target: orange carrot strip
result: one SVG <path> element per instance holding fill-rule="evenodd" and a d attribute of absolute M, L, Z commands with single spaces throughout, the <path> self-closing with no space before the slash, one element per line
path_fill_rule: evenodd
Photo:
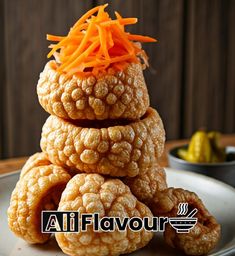
<path fill-rule="evenodd" d="M 80 44 L 82 40 L 84 37 L 85 36 L 70 36 L 72 37 L 67 37 L 66 43 L 67 41 L 68 45 L 72 44 L 72 45 L 76 44 L 76 45 Z"/>
<path fill-rule="evenodd" d="M 53 54 L 53 53 L 59 49 L 64 46 L 70 41 L 71 41 L 71 38 L 67 37 L 66 37 L 63 39 L 56 45 L 54 47 L 48 54 L 47 57 L 50 58 Z M 82 37 L 81 38 L 82 40 Z"/>
<path fill-rule="evenodd" d="M 104 4 L 106 5 L 101 6 L 98 12 L 97 17 L 97 22 L 101 21 L 107 19 L 105 20 L 109 19 L 109 17 L 108 13 L 105 13 L 104 10 L 108 5 L 109 4 Z"/>
<path fill-rule="evenodd" d="M 99 26 L 97 26 L 100 38 L 100 42 L 102 51 L 106 59 L 109 59 L 110 58 L 109 55 L 106 42 L 107 42 L 106 37 L 106 31 Z"/>
<path fill-rule="evenodd" d="M 115 32 L 120 39 L 121 40 L 123 41 L 123 45 L 127 50 L 130 54 L 133 54 L 134 50 L 132 45 L 130 41 L 129 41 L 124 33 L 123 34 L 121 30 L 118 26 L 114 25 L 115 26 L 112 26 L 113 31 Z"/>
<path fill-rule="evenodd" d="M 90 42 L 93 42 L 99 40 L 99 35 L 95 36 L 94 36 L 89 39 Z"/>
<path fill-rule="evenodd" d="M 100 41 L 95 41 L 97 42 L 93 42 L 84 52 L 71 63 L 65 68 L 65 71 L 67 71 L 72 68 L 73 68 L 84 60 L 97 46 L 98 48 L 99 42 Z M 60 65 L 59 69 L 62 70 L 60 69 L 61 67 Z"/>
<path fill-rule="evenodd" d="M 117 56 L 124 55 L 128 53 L 125 49 L 118 47 L 114 47 L 109 50 L 109 55 L 112 57 Z"/>
<path fill-rule="evenodd" d="M 64 47 L 61 51 L 61 55 L 68 56 L 70 55 L 76 50 L 77 46 L 78 45 L 71 45 L 73 44 L 69 45 L 65 48 Z"/>
<path fill-rule="evenodd" d="M 117 19 L 122 19 L 122 16 L 116 11 L 115 10 L 115 15 Z"/>
<path fill-rule="evenodd" d="M 52 41 L 60 41 L 66 37 L 62 36 L 58 36 L 47 34 L 47 38 L 46 36 L 47 40 Z"/>
<path fill-rule="evenodd" d="M 85 63 L 84 65 L 86 68 L 89 67 L 95 67 L 103 65 L 107 65 L 108 64 L 109 66 L 110 62 L 110 61 L 105 59 L 103 60 L 99 59 L 95 59 L 95 60 Z"/>
<path fill-rule="evenodd" d="M 135 24 L 139 21 L 138 20 L 137 18 L 121 18 L 123 19 L 119 19 L 119 23 L 122 25 L 128 25 Z"/>
<path fill-rule="evenodd" d="M 113 66 L 114 67 L 119 70 L 123 70 L 127 67 L 128 63 L 126 62 L 116 62 L 118 63 L 114 63 Z"/>
<path fill-rule="evenodd" d="M 102 6 L 102 5 L 95 7 L 90 10 L 83 15 L 74 25 L 73 27 L 75 28 L 85 22 L 88 18 L 99 10 Z M 107 3 L 106 6 L 108 5 Z"/>
<path fill-rule="evenodd" d="M 85 23 L 81 24 L 82 25 L 75 27 L 77 28 L 72 27 L 70 30 L 69 35 L 75 35 L 79 34 L 83 35 L 82 32 L 87 29 L 87 28 L 89 24 L 90 23 Z"/>
<path fill-rule="evenodd" d="M 66 45 L 66 41 L 68 41 L 68 38 L 67 37 L 62 40 L 56 45 L 55 45 L 53 49 L 48 53 L 47 58 L 50 58 L 53 54 L 54 52 L 61 48 L 61 46 Z"/>
<path fill-rule="evenodd" d="M 107 38 L 106 36 L 107 40 L 107 48 L 111 48 L 115 45 L 114 44 L 111 31 L 109 30 L 106 31 Z"/>
<path fill-rule="evenodd" d="M 119 38 L 121 37 L 116 37 L 116 34 L 115 37 L 113 37 L 114 42 L 115 46 L 119 47 L 120 48 L 124 49 L 128 52 L 132 54 L 133 53 L 135 49 L 134 48 L 133 43 L 132 43 L 126 39 L 126 41 L 122 39 Z"/>
<path fill-rule="evenodd" d="M 127 34 L 127 38 L 130 40 L 142 42 L 156 42 L 157 40 L 153 38 L 146 36 L 131 34 Z"/>
<path fill-rule="evenodd" d="M 136 24 L 138 20 L 137 18 L 124 18 L 120 19 L 107 21 L 101 23 L 102 26 L 106 26 L 115 25 L 119 23 L 121 25 L 127 25 Z"/>
<path fill-rule="evenodd" d="M 119 13 L 115 11 L 115 15 L 118 20 L 122 19 L 122 17 Z M 124 33 L 124 26 L 121 26 L 121 29 Z"/>

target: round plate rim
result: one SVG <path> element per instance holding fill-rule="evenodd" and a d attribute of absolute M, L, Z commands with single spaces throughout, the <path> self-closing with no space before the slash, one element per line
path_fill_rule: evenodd
<path fill-rule="evenodd" d="M 227 189 L 235 195 L 235 188 L 223 182 L 208 176 L 201 174 L 183 170 L 179 170 L 172 168 L 168 167 L 164 167 L 164 169 L 166 170 L 166 174 L 167 172 L 178 173 L 182 175 L 186 175 L 196 177 L 204 180 L 208 180 L 210 182 L 214 183 Z M 219 251 L 213 253 L 208 255 L 209 256 L 227 256 L 232 255 L 234 254 L 230 254 L 235 252 L 235 241 L 234 239 L 234 243 L 229 247 Z M 18 170 L 10 173 L 7 173 L 0 175 L 0 179 L 8 177 L 9 176 L 16 175 L 22 170 Z M 234 237 L 235 239 L 235 236 Z"/>

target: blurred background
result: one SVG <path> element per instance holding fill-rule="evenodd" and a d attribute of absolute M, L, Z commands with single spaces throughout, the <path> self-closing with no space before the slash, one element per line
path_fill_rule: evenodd
<path fill-rule="evenodd" d="M 158 38 L 158 44 L 145 44 L 144 48 L 150 57 L 150 68 L 144 72 L 151 99 L 151 105 L 159 111 L 164 123 L 168 140 L 173 139 L 188 138 L 196 130 L 202 127 L 228 133 L 235 133 L 235 0 L 114 0 L 110 1 L 74 0 L 23 0 L 19 1 L 7 0 L 0 0 L 0 54 L 1 58 L 0 69 L 0 158 L 23 156 L 29 155 L 39 150 L 40 133 L 43 124 L 48 115 L 40 106 L 37 99 L 36 88 L 38 77 L 47 61 L 46 56 L 49 44 L 46 40 L 46 33 L 62 35 L 67 34 L 68 30 L 81 15 L 93 6 L 107 2 L 109 3 L 108 11 L 118 10 L 125 17 L 138 17 L 140 22 L 129 31 Z"/>

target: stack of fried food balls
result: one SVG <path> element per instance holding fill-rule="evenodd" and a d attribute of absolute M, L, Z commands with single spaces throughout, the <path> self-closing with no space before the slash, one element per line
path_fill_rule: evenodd
<path fill-rule="evenodd" d="M 187 202 L 192 206 L 196 206 L 199 211 L 197 215 L 199 222 L 188 234 L 179 234 L 169 226 L 165 230 L 165 240 L 170 246 L 178 248 L 191 255 L 203 255 L 215 247 L 220 235 L 220 226 L 208 212 L 199 198 L 193 193 L 180 189 L 167 188 L 165 170 L 158 165 L 158 160 L 164 151 L 165 133 L 162 121 L 157 111 L 149 106 L 149 97 L 142 70 L 147 64 L 146 55 L 139 45 L 132 41 L 153 42 L 152 38 L 126 33 L 123 26 L 138 22 L 135 18 L 123 18 L 116 12 L 117 19 L 112 20 L 104 10 L 107 5 L 101 5 L 89 11 L 75 24 L 66 37 L 48 35 L 48 39 L 59 43 L 53 45 L 50 54 L 54 54 L 55 60 L 49 61 L 40 76 L 37 87 L 39 102 L 46 111 L 51 114 L 43 126 L 40 144 L 42 151 L 30 157 L 23 168 L 18 182 L 12 194 L 8 215 L 9 228 L 18 236 L 32 244 L 44 243 L 50 239 L 50 234 L 41 233 L 41 210 L 76 211 L 83 213 L 99 213 L 100 217 L 108 216 L 115 217 L 130 217 L 177 216 L 177 205 L 181 202 Z M 113 232 L 94 232 L 91 224 L 86 232 L 68 233 L 56 233 L 55 237 L 62 251 L 69 255 L 85 256 L 117 255 L 130 253 L 146 246 L 153 237 L 153 233 L 144 229 L 137 232 L 127 229 L 124 233 L 117 230 Z"/>

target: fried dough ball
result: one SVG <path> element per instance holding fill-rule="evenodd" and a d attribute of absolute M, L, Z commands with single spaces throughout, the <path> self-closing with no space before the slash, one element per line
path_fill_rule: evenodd
<path fill-rule="evenodd" d="M 70 178 L 70 175 L 61 167 L 49 165 L 45 166 L 34 167 L 29 171 L 18 181 L 16 186 L 12 193 L 11 198 L 10 205 L 8 209 L 8 224 L 10 229 L 19 237 L 25 240 L 29 243 L 45 243 L 49 238 L 51 234 L 41 233 L 41 210 L 55 210 L 58 206 L 61 194 Z"/>
<path fill-rule="evenodd" d="M 39 152 L 29 157 L 22 169 L 20 175 L 20 179 L 33 168 L 35 167 L 44 166 L 52 165 L 52 164 L 49 160 L 47 154 L 43 152 Z M 65 170 L 70 174 L 71 177 L 81 172 L 79 170 L 70 168 Z"/>
<path fill-rule="evenodd" d="M 54 164 L 74 169 L 78 169 L 82 172 L 103 174 L 113 176 L 128 176 L 133 177 L 143 172 L 153 164 L 161 155 L 164 149 L 165 133 L 161 119 L 157 112 L 150 107 L 142 119 L 134 122 L 118 121 L 99 121 L 89 123 L 89 121 L 70 122 L 55 116 L 50 116 L 47 120 L 42 129 L 41 146 L 42 151 L 47 153 L 50 161 Z M 87 127 L 97 127 L 95 128 L 85 128 Z"/>
<path fill-rule="evenodd" d="M 177 217 L 178 205 L 181 203 L 188 203 L 189 213 L 192 209 L 196 208 L 199 212 L 194 216 L 198 218 L 198 221 L 194 228 L 189 231 L 189 233 L 177 233 L 168 223 L 164 235 L 165 242 L 172 247 L 177 248 L 183 251 L 188 255 L 202 255 L 206 254 L 214 248 L 217 244 L 220 238 L 221 232 L 221 228 L 216 220 L 208 211 L 198 196 L 194 193 L 183 189 L 177 188 L 170 188 L 163 191 L 157 193 L 153 203 L 151 209 L 154 215 L 160 215 L 172 217 Z"/>
<path fill-rule="evenodd" d="M 72 119 L 76 120 L 81 119 L 97 120 L 123 118 L 133 120 L 140 118 L 146 111 L 149 106 L 149 98 L 144 78 L 141 64 L 130 64 L 126 70 L 117 72 L 113 74 L 109 73 L 104 74 L 100 74 L 96 77 L 92 75 L 85 77 L 80 77 L 74 76 L 71 78 L 67 77 L 63 74 L 58 73 L 56 70 L 57 65 L 55 61 L 49 61 L 40 75 L 37 87 L 37 91 L 40 103 L 45 110 L 49 113 L 65 119 Z"/>
<path fill-rule="evenodd" d="M 190 255 L 204 255 L 214 249 L 218 242 L 220 238 L 220 227 L 217 222 L 213 216 L 207 216 L 205 223 L 200 223 L 202 222 L 197 223 L 195 227 L 191 229 L 189 233 L 178 233 L 167 223 L 166 228 L 164 234 L 164 238 L 166 243 L 172 247 L 184 251 L 185 254 Z"/>
<path fill-rule="evenodd" d="M 61 197 L 58 210 L 63 211 L 78 211 L 81 213 L 99 213 L 99 217 L 101 218 L 105 216 L 114 217 L 148 217 L 152 218 L 152 214 L 148 207 L 138 201 L 133 195 L 128 187 L 119 179 L 106 179 L 102 176 L 98 174 L 78 174 L 69 181 Z M 97 232 L 93 231 L 93 225 L 87 225 L 87 232 L 69 233 L 56 233 L 56 239 L 63 252 L 69 255 L 78 256 L 93 256 L 118 255 L 132 252 L 145 246 L 153 237 L 153 233 L 143 229 L 137 232 L 134 232 L 128 229 L 120 233 L 116 228 L 114 232 L 103 232 L 100 230 Z"/>
<path fill-rule="evenodd" d="M 46 166 L 51 164 L 51 163 L 48 159 L 47 155 L 46 154 L 42 152 L 38 152 L 29 157 L 22 169 L 20 174 L 20 178 L 24 177 L 24 175 L 28 173 L 32 168 L 42 166 Z"/>
<path fill-rule="evenodd" d="M 148 168 L 146 172 L 142 173 L 134 177 L 125 177 L 123 178 L 123 182 L 127 185 L 128 185 L 131 190 L 132 193 L 136 196 L 138 200 L 146 204 L 146 205 L 150 205 L 157 191 L 161 191 L 166 189 L 167 188 L 166 175 L 164 168 L 160 167 L 157 163 L 155 163 L 149 168 Z"/>

